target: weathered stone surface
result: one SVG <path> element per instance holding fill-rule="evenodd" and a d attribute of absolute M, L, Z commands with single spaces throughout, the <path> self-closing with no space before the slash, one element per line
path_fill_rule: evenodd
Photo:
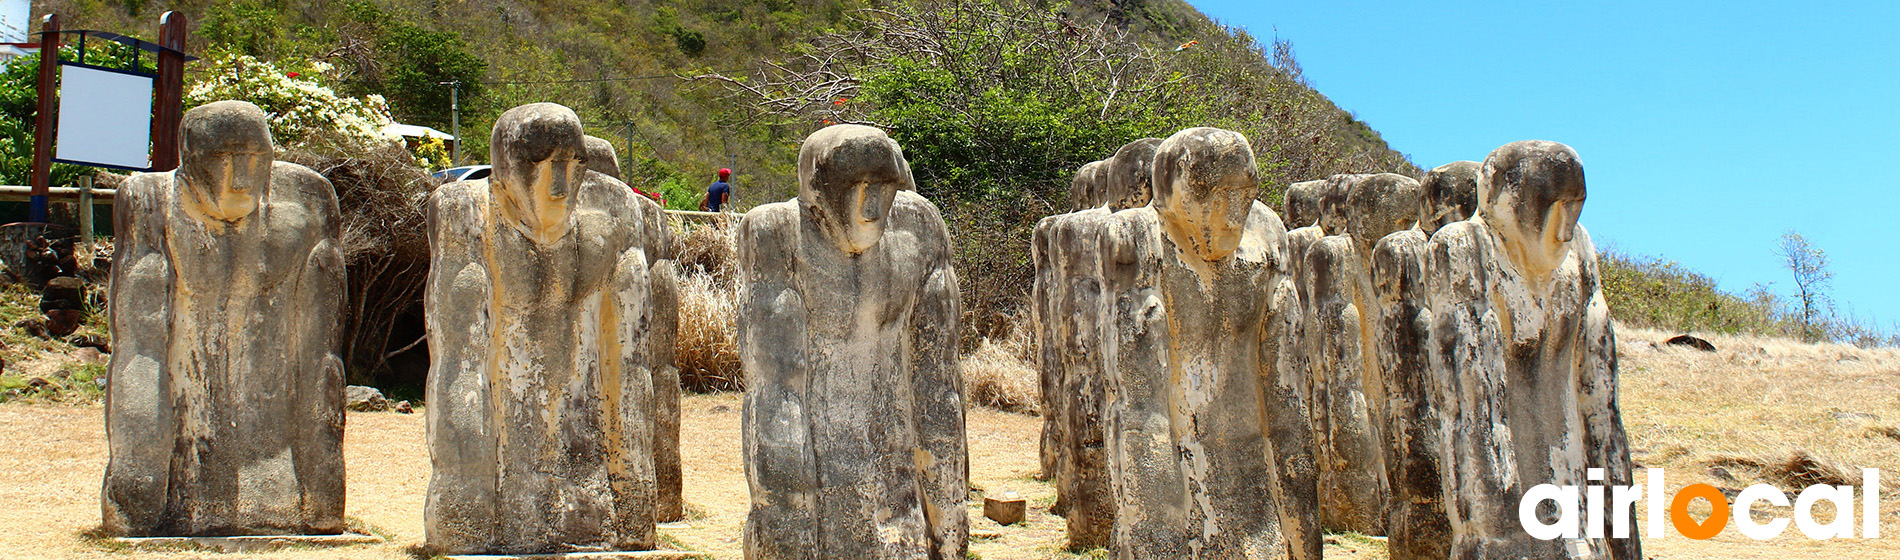
<path fill-rule="evenodd" d="M 1100 179 L 1105 175 L 1101 172 L 1110 162 L 1097 160 L 1081 166 L 1072 180 L 1070 196 L 1072 204 L 1072 211 L 1078 211 L 1098 207 L 1105 203 L 1103 199 L 1106 187 Z"/>
<path fill-rule="evenodd" d="M 346 387 L 345 395 L 346 409 L 358 412 L 366 412 L 387 411 L 391 409 L 391 404 L 379 390 L 372 387 L 351 385 Z"/>
<path fill-rule="evenodd" d="M 433 471 L 424 515 L 427 543 L 450 554 L 493 553 L 513 554 L 653 548 L 656 507 L 654 336 L 663 320 L 654 296 L 669 275 L 657 254 L 659 209 L 617 180 L 585 168 L 586 148 L 578 116 L 562 105 L 538 103 L 512 108 L 497 120 L 490 144 L 495 168 L 491 178 L 443 185 L 430 197 L 432 267 L 425 296 L 431 355 L 427 410 Z"/>
<path fill-rule="evenodd" d="M 1362 326 L 1376 318 L 1367 316 L 1368 306 L 1358 299 L 1360 267 L 1349 235 L 1324 236 L 1308 249 L 1299 284 L 1304 313 L 1301 348 L 1310 378 L 1316 459 L 1319 467 L 1320 520 L 1328 531 L 1353 531 L 1382 536 L 1387 494 L 1378 417 L 1367 389 L 1367 369 L 1374 366 L 1363 353 L 1373 335 Z"/>
<path fill-rule="evenodd" d="M 1387 485 L 1391 493 L 1385 519 L 1389 555 L 1396 560 L 1433 560 L 1450 558 L 1451 529 L 1443 505 L 1442 471 L 1448 462 L 1444 456 L 1439 385 L 1434 382 L 1427 364 L 1432 318 L 1427 291 L 1428 238 L 1415 228 L 1386 235 L 1372 250 L 1371 278 L 1379 315 L 1374 324 L 1385 398 L 1384 418 Z"/>
<path fill-rule="evenodd" d="M 343 374 L 338 349 L 346 273 L 338 247 L 339 213 L 334 188 L 318 174 L 298 165 L 275 161 L 264 112 L 249 103 L 225 101 L 194 108 L 183 117 L 181 166 L 176 172 L 136 175 L 122 184 L 113 210 L 117 235 L 108 312 L 114 346 L 106 395 L 106 426 L 110 454 L 102 493 L 104 526 L 115 534 L 135 536 L 205 536 L 338 533 L 344 529 Z"/>
<path fill-rule="evenodd" d="M 799 196 L 794 200 L 755 207 L 741 221 L 738 241 L 742 291 L 738 344 L 748 383 L 742 427 L 751 505 L 744 536 L 748 559 L 813 559 L 962 558 L 967 548 L 968 457 L 965 441 L 961 379 L 955 364 L 959 309 L 956 276 L 950 264 L 950 236 L 935 206 L 915 193 L 909 166 L 897 144 L 877 129 L 850 124 L 823 128 L 806 139 L 799 156 Z"/>
<path fill-rule="evenodd" d="M 200 537 L 125 537 L 113 539 L 118 543 L 135 550 L 143 549 L 158 552 L 198 549 L 223 553 L 249 553 L 270 552 L 291 547 L 303 548 L 348 546 L 374 544 L 383 542 L 382 538 L 370 535 L 349 533 L 330 535 L 278 535 L 256 536 Z"/>
<path fill-rule="evenodd" d="M 1105 176 L 1099 180 L 1107 186 L 1100 200 L 1109 206 L 1112 211 L 1147 206 L 1154 196 L 1151 182 L 1153 161 L 1157 149 L 1162 142 L 1160 138 L 1142 138 L 1124 145 L 1106 162 L 1107 167 L 1101 171 Z"/>
<path fill-rule="evenodd" d="M 587 158 L 587 169 L 606 175 L 616 180 L 624 180 L 620 173 L 619 162 L 615 148 L 612 143 L 604 139 L 590 135 L 584 136 Z"/>
<path fill-rule="evenodd" d="M 680 444 L 681 432 L 680 400 L 682 395 L 679 369 L 675 365 L 679 307 L 677 268 L 670 256 L 650 245 L 648 251 L 663 258 L 650 267 L 652 321 L 648 337 L 651 360 L 654 433 L 653 437 L 656 486 L 655 521 L 676 521 L 684 518 L 683 479 Z M 662 243 L 670 247 L 670 231 L 656 205 L 650 205 L 660 223 L 656 232 Z"/>
<path fill-rule="evenodd" d="M 1435 233 L 1446 224 L 1463 221 L 1478 212 L 1478 170 L 1485 165 L 1474 161 L 1456 161 L 1433 168 L 1420 185 L 1418 227 L 1428 235 Z"/>
<path fill-rule="evenodd" d="M 1319 220 L 1319 199 L 1328 183 L 1325 179 L 1292 183 L 1285 192 L 1282 213 L 1290 230 L 1317 225 Z"/>
<path fill-rule="evenodd" d="M 1107 208 L 1098 208 L 1045 218 L 1035 228 L 1040 241 L 1033 256 L 1038 270 L 1034 324 L 1038 326 L 1039 345 L 1046 354 L 1041 377 L 1046 384 L 1045 440 L 1044 459 L 1051 467 L 1057 490 L 1057 501 L 1051 512 L 1067 519 L 1069 545 L 1075 549 L 1107 546 L 1112 532 L 1115 507 L 1104 440 L 1103 409 L 1107 399 L 1108 364 L 1106 341 L 1114 336 L 1109 296 L 1104 287 L 1106 227 L 1110 212 Z"/>
<path fill-rule="evenodd" d="M 1431 238 L 1434 313 L 1430 363 L 1433 374 L 1448 389 L 1442 429 L 1448 439 L 1447 455 L 1459 459 L 1445 473 L 1455 557 L 1510 557 L 1565 558 L 1561 541 L 1540 541 L 1527 536 L 1514 515 L 1523 492 L 1535 484 L 1583 485 L 1591 469 L 1604 469 L 1603 485 L 1629 485 L 1633 473 L 1616 397 L 1617 374 L 1612 329 L 1598 279 L 1596 255 L 1586 231 L 1576 223 L 1586 194 L 1582 167 L 1574 151 L 1559 143 L 1525 140 L 1496 149 L 1484 163 L 1477 182 L 1478 213 L 1470 219 L 1444 226 Z M 1589 539 L 1591 554 L 1620 560 L 1640 558 L 1640 543 L 1633 533 L 1628 539 Z M 1544 521 L 1555 522 L 1555 508 L 1551 508 Z"/>
<path fill-rule="evenodd" d="M 1113 551 L 1118 558 L 1319 558 L 1321 542 L 1316 517 L 1315 473 L 1307 415 L 1293 387 L 1298 378 L 1291 338 L 1298 327 L 1298 297 L 1285 274 L 1285 230 L 1276 214 L 1255 200 L 1258 176 L 1251 147 L 1240 134 L 1217 129 L 1195 128 L 1176 133 L 1159 147 L 1154 166 L 1154 206 L 1116 212 L 1107 221 L 1106 287 L 1111 295 L 1116 338 L 1109 342 L 1112 377 L 1108 411 L 1110 462 L 1117 502 Z"/>

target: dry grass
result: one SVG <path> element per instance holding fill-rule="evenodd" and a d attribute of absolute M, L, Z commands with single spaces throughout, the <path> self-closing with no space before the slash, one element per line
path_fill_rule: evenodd
<path fill-rule="evenodd" d="M 1007 412 L 1038 414 L 1039 388 L 1037 367 L 1031 358 L 1034 344 L 1026 335 L 1016 335 L 999 342 L 983 339 L 975 350 L 962 358 L 959 364 L 965 383 L 965 394 L 970 404 L 985 406 Z M 1020 328 L 1016 331 L 1026 333 L 1030 329 Z"/>
<path fill-rule="evenodd" d="M 738 297 L 737 288 L 730 282 L 721 282 L 711 276 L 698 274 L 688 274 L 680 277 L 680 319 L 676 343 L 675 363 L 679 368 L 683 386 L 690 390 L 700 392 L 743 390 L 743 374 L 735 343 Z"/>

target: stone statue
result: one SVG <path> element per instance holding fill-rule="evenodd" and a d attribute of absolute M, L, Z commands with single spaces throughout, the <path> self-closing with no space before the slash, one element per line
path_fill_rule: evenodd
<path fill-rule="evenodd" d="M 1422 184 L 1419 227 L 1428 236 L 1447 224 L 1467 219 L 1476 212 L 1477 202 L 1476 182 L 1481 163 L 1469 161 L 1458 161 L 1435 168 L 1428 173 Z"/>
<path fill-rule="evenodd" d="M 1373 323 L 1383 382 L 1386 480 L 1391 493 L 1384 516 L 1389 555 L 1395 560 L 1436 560 L 1450 558 L 1451 529 L 1443 505 L 1442 472 L 1446 465 L 1440 421 L 1442 406 L 1439 384 L 1435 383 L 1427 364 L 1432 318 L 1428 296 L 1428 239 L 1419 229 L 1407 229 L 1383 237 L 1373 249 L 1370 270 L 1373 299 L 1379 312 Z"/>
<path fill-rule="evenodd" d="M 338 533 L 344 531 L 344 376 L 339 351 L 346 275 L 339 248 L 340 212 L 332 184 L 306 167 L 276 161 L 265 113 L 251 103 L 223 100 L 191 109 L 181 119 L 181 166 L 173 172 L 136 175 L 125 181 L 114 209 L 116 240 L 108 313 L 114 345 L 106 394 L 106 429 L 110 452 L 102 493 L 104 526 L 110 533 L 131 536 L 203 536 Z"/>
<path fill-rule="evenodd" d="M 1432 374 L 1447 392 L 1442 428 L 1454 467 L 1444 471 L 1455 557 L 1504 557 L 1567 558 L 1563 540 L 1540 541 L 1526 535 L 1515 516 L 1522 494 L 1533 485 L 1629 485 L 1633 474 L 1616 394 L 1617 374 L 1613 333 L 1598 277 L 1596 254 L 1587 232 L 1576 222 L 1586 195 L 1583 169 L 1575 151 L 1559 143 L 1525 140 L 1500 147 L 1488 156 L 1477 178 L 1478 211 L 1471 219 L 1443 226 L 1431 237 L 1433 327 L 1429 357 Z M 1591 557 L 1630 560 L 1641 558 L 1639 541 L 1633 533 L 1628 538 L 1588 539 Z M 1554 508 L 1546 508 L 1545 522 L 1555 522 Z M 1589 479 L 1600 468 L 1603 481 Z"/>
<path fill-rule="evenodd" d="M 1156 138 L 1142 138 L 1126 144 L 1113 155 L 1102 170 L 1102 176 L 1098 181 L 1107 185 L 1102 199 L 1111 209 L 1116 211 L 1149 205 L 1153 197 L 1151 181 L 1153 159 L 1162 139 Z"/>
<path fill-rule="evenodd" d="M 1288 187 L 1284 196 L 1283 213 L 1290 231 L 1296 229 L 1317 225 L 1319 218 L 1319 199 L 1328 182 L 1324 180 L 1314 180 L 1294 183 Z"/>
<path fill-rule="evenodd" d="M 635 196 L 635 203 L 647 219 L 639 225 L 643 230 L 641 238 L 647 240 L 646 254 L 652 264 L 654 279 L 651 301 L 653 321 L 649 335 L 652 351 L 650 368 L 653 374 L 654 464 L 657 483 L 655 513 L 657 521 L 676 521 L 684 518 L 682 469 L 679 444 L 681 391 L 678 368 L 675 364 L 678 317 L 677 269 L 674 260 L 671 231 L 663 210 L 647 196 Z M 588 169 L 622 182 L 615 147 L 604 139 L 589 135 L 585 136 Z"/>
<path fill-rule="evenodd" d="M 1154 205 L 1116 212 L 1108 225 L 1105 283 L 1113 298 L 1114 333 L 1108 414 L 1110 462 L 1117 504 L 1113 550 L 1117 558 L 1320 558 L 1310 427 L 1294 385 L 1299 374 L 1291 338 L 1298 328 L 1298 298 L 1285 272 L 1285 231 L 1277 215 L 1255 200 L 1258 177 L 1253 152 L 1241 134 L 1213 128 L 1191 128 L 1175 134 L 1159 146 L 1153 169 Z"/>
<path fill-rule="evenodd" d="M 1099 180 L 1101 175 L 1100 170 L 1110 162 L 1104 161 L 1093 161 L 1080 167 L 1072 181 L 1071 190 L 1072 211 L 1079 211 L 1097 207 L 1106 203 L 1102 198 L 1107 187 Z"/>
<path fill-rule="evenodd" d="M 671 264 L 657 259 L 657 208 L 610 176 L 588 170 L 588 152 L 578 117 L 566 107 L 547 102 L 511 108 L 497 119 L 491 139 L 494 172 L 491 178 L 443 185 L 431 195 L 429 221 L 432 264 L 424 301 L 432 353 L 428 389 L 428 432 L 433 468 L 425 511 L 427 544 L 448 554 L 524 554 L 653 548 L 656 512 L 656 411 L 655 362 L 672 344 L 662 310 L 671 291 Z"/>
<path fill-rule="evenodd" d="M 741 221 L 738 241 L 742 294 L 737 343 L 748 381 L 742 426 L 751 506 L 744 535 L 747 559 L 960 559 L 967 549 L 968 466 L 961 376 L 956 366 L 959 309 L 957 279 L 950 263 L 950 236 L 935 206 L 918 194 L 900 147 L 879 129 L 839 124 L 819 130 L 805 140 L 798 159 L 799 196 L 794 200 L 755 207 Z"/>
<path fill-rule="evenodd" d="M 620 172 L 616 149 L 609 141 L 588 134 L 585 138 L 585 144 L 587 153 L 588 169 L 608 176 L 616 180 L 625 181 Z"/>
<path fill-rule="evenodd" d="M 1047 382 L 1045 423 L 1051 447 L 1044 450 L 1057 490 L 1057 501 L 1051 513 L 1066 516 L 1070 548 L 1106 547 L 1112 531 L 1115 506 L 1109 474 L 1102 413 L 1108 384 L 1107 340 L 1113 337 L 1109 295 L 1104 290 L 1104 247 L 1107 223 L 1112 213 L 1106 208 L 1096 208 L 1041 219 L 1035 231 L 1040 241 L 1035 245 L 1033 258 L 1037 266 L 1035 323 L 1039 328 L 1039 344 L 1047 357 L 1041 377 Z"/>

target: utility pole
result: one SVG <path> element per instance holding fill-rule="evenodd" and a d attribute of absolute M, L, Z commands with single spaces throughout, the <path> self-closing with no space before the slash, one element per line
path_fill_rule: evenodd
<path fill-rule="evenodd" d="M 459 80 L 444 82 L 438 82 L 439 85 L 451 85 L 452 127 L 452 138 L 451 154 L 452 166 L 459 166 L 461 162 L 460 153 L 461 135 L 459 131 Z"/>

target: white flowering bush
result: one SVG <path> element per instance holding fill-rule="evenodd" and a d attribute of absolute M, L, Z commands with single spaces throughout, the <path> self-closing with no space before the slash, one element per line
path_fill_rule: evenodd
<path fill-rule="evenodd" d="M 373 94 L 360 98 L 342 96 L 316 80 L 330 70 L 330 64 L 312 61 L 306 71 L 290 71 L 247 55 L 226 54 L 205 62 L 197 75 L 198 79 L 185 92 L 185 106 L 190 107 L 221 100 L 242 100 L 258 105 L 269 117 L 274 142 L 283 149 L 319 139 L 340 139 L 363 148 L 401 140 L 398 136 L 384 132 L 384 127 L 392 122 L 387 105 L 382 96 Z"/>

